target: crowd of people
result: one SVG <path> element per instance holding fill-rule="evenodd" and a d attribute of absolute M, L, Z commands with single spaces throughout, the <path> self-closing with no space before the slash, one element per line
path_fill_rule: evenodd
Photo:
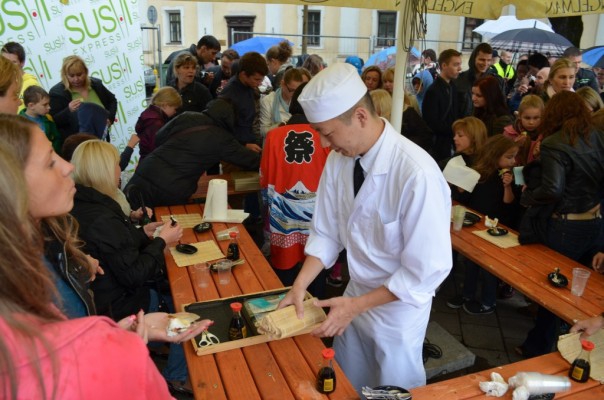
<path fill-rule="evenodd" d="M 89 76 L 88 66 L 78 55 L 64 58 L 60 81 L 47 92 L 23 71 L 25 53 L 16 42 L 4 45 L 0 61 L 0 204 L 1 275 L 6 283 L 0 288 L 1 317 L 0 362 L 3 395 L 14 398 L 94 398 L 103 384 L 103 396 L 128 392 L 135 398 L 169 398 L 169 390 L 191 394 L 182 344 L 213 323 L 204 319 L 176 337 L 166 336 L 167 313 L 174 311 L 165 271 L 164 249 L 182 238 L 181 226 L 156 222 L 137 227 L 144 214 L 153 215 L 152 207 L 185 204 L 196 189 L 200 175 L 239 170 L 260 171 L 261 196 L 246 197 L 246 210 L 264 222 L 266 256 L 284 285 L 293 286 L 279 306 L 293 305 L 300 314 L 306 289 L 321 299 L 317 305 L 329 308 L 327 319 L 313 334 L 335 337 L 336 358 L 355 388 L 392 384 L 409 388 L 426 384 L 421 352 L 434 294 L 453 268 L 449 222 L 452 199 L 518 230 L 524 243 L 539 242 L 600 272 L 604 258 L 604 228 L 600 210 L 604 185 L 604 124 L 600 72 L 582 69 L 580 50 L 571 47 L 552 64 L 545 55 L 520 56 L 516 65 L 512 54 L 481 42 L 470 55 L 468 69 L 462 72 L 462 54 L 455 49 L 422 52 L 422 66 L 405 95 L 403 110 L 391 109 L 395 70 L 360 65 L 354 57 L 328 67 L 317 54 L 303 58 L 301 65 L 291 65 L 292 48 L 286 40 L 263 54 L 226 50 L 209 34 L 187 49 L 168 56 L 167 86 L 158 90 L 138 119 L 134 134 L 122 155 L 108 142 L 117 107 L 116 97 L 97 79 Z M 463 291 L 446 303 L 475 316 L 494 313 L 498 296 L 510 296 L 511 290 L 471 261 L 459 258 L 464 274 Z M 561 323 L 550 311 L 538 309 L 535 325 L 517 351 L 527 357 L 552 351 Z M 453 159 L 460 159 L 481 176 L 471 192 L 447 183 L 442 172 Z M 145 342 L 153 349 L 170 342 L 168 362 L 162 379 L 146 353 Z M 98 381 L 69 383 L 62 374 L 71 368 L 105 374 Z M 119 177 L 140 140 L 140 159 L 131 179 L 123 186 Z M 343 296 L 325 299 L 325 285 L 342 286 L 342 266 L 347 266 L 350 278 Z M 589 334 L 604 325 L 602 317 L 594 317 L 571 328 Z M 403 126 L 399 132 L 388 121 L 395 112 L 403 114 Z M 525 185 L 514 182 L 513 167 L 524 167 Z M 135 394 L 130 389 L 133 373 L 141 378 Z"/>

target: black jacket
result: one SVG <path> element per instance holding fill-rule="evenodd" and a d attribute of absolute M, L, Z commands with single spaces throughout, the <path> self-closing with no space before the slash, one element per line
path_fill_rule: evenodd
<path fill-rule="evenodd" d="M 57 240 L 45 241 L 45 245 L 44 250 L 46 259 L 52 266 L 57 275 L 75 292 L 80 299 L 86 310 L 87 315 L 96 315 L 96 310 L 92 292 L 89 288 L 88 283 L 89 278 L 88 269 L 76 264 L 68 258 L 64 245 Z"/>
<path fill-rule="evenodd" d="M 149 288 L 145 285 L 151 281 L 160 280 L 164 275 L 165 265 L 164 254 L 165 242 L 162 238 L 149 239 L 142 230 L 137 229 L 124 214 L 116 201 L 90 187 L 77 185 L 72 214 L 80 223 L 80 236 L 85 242 L 85 251 L 98 260 L 105 273 L 97 276 L 91 286 L 94 292 L 96 306 L 99 314 L 107 315 L 117 320 L 136 313 L 141 309 L 148 311 L 149 303 Z"/>
<path fill-rule="evenodd" d="M 422 105 L 422 116 L 432 131 L 434 135 L 447 137 L 452 141 L 453 137 L 452 124 L 458 117 L 458 100 L 456 96 L 456 88 L 454 82 L 448 83 L 439 76 L 427 90 Z"/>
<path fill-rule="evenodd" d="M 475 49 L 470 56 L 468 63 L 469 69 L 461 73 L 455 81 L 457 92 L 457 98 L 459 106 L 459 113 L 458 118 L 461 118 L 473 115 L 473 109 L 474 109 L 472 100 L 471 91 L 474 82 L 478 79 L 475 65 L 475 61 L 477 54 L 477 49 Z M 495 71 L 494 73 L 489 67 L 482 76 L 492 75 L 498 80 L 502 93 L 505 93 L 505 81 Z"/>
<path fill-rule="evenodd" d="M 402 135 L 406 137 L 430 154 L 431 152 L 433 141 L 433 132 L 427 124 L 413 107 L 408 107 L 403 113 L 402 126 L 401 131 Z"/>
<path fill-rule="evenodd" d="M 49 93 L 50 99 L 50 113 L 57 127 L 61 133 L 63 139 L 73 134 L 80 132 L 80 126 L 77 112 L 71 112 L 69 109 L 69 104 L 72 100 L 72 95 L 70 91 L 66 89 L 63 83 L 60 82 L 51 88 Z M 114 122 L 116 114 L 118 102 L 114 94 L 105 87 L 100 79 L 91 77 L 90 76 L 91 86 L 98 96 L 109 115 L 108 117 L 109 121 Z"/>
<path fill-rule="evenodd" d="M 177 82 L 176 80 L 172 86 L 178 91 L 182 99 L 182 105 L 178 111 L 180 113 L 189 111 L 194 112 L 201 112 L 205 110 L 208 102 L 212 100 L 212 96 L 210 93 L 208 88 L 196 81 L 194 81 L 190 84 L 179 90 L 177 86 Z"/>
<path fill-rule="evenodd" d="M 196 189 L 199 178 L 208 168 L 221 161 L 226 161 L 247 170 L 259 170 L 260 154 L 247 149 L 236 141 L 232 134 L 235 116 L 231 107 L 224 100 L 214 100 L 203 113 L 186 112 L 173 119 L 158 131 L 155 141 L 156 149 L 141 162 L 125 189 L 126 193 L 136 187 L 144 197 L 147 206 L 161 206 L 185 204 Z"/>
<path fill-rule="evenodd" d="M 541 145 L 541 185 L 533 189 L 527 188 L 522 195 L 521 202 L 524 206 L 555 204 L 555 212 L 563 214 L 568 213 L 584 213 L 600 203 L 601 190 L 604 183 L 604 133 L 593 129 L 588 136 L 587 140 L 579 139 L 571 146 L 567 135 L 560 131 L 544 139 Z"/>

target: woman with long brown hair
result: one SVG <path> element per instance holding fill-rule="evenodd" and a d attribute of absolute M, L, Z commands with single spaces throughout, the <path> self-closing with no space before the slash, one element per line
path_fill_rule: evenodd
<path fill-rule="evenodd" d="M 504 127 L 513 123 L 513 118 L 506 104 L 505 98 L 498 81 L 494 76 L 488 75 L 475 81 L 472 87 L 472 100 L 474 107 L 474 116 L 482 120 L 487 128 L 487 133 L 489 137 L 494 135 L 503 133 Z"/>
<path fill-rule="evenodd" d="M 40 233 L 42 214 L 52 216 L 65 214 L 71 205 L 74 188 L 70 175 L 71 166 L 54 153 L 45 135 L 35 124 L 16 116 L 0 116 L 0 267 L 0 388 L 0 397 L 13 399 L 24 398 L 49 399 L 78 398 L 120 398 L 127 394 L 129 397 L 161 399 L 170 399 L 166 384 L 148 356 L 148 351 L 140 337 L 125 331 L 108 318 L 96 317 L 68 320 L 55 305 L 58 294 L 52 273 L 43 263 L 44 248 Z M 7 132 L 18 132 L 24 139 L 10 142 L 6 140 Z M 136 390 L 132 390 L 133 376 L 137 377 Z M 19 159 L 19 152 L 26 155 L 25 162 Z M 34 182 L 40 184 L 30 193 Z"/>
<path fill-rule="evenodd" d="M 528 188 L 522 193 L 521 204 L 528 207 L 539 206 L 552 206 L 553 212 L 548 220 L 544 240 L 544 244 L 568 257 L 590 267 L 592 258 L 596 254 L 604 240 L 602 217 L 600 208 L 602 184 L 604 180 L 604 133 L 593 126 L 591 114 L 580 96 L 570 91 L 560 91 L 547 102 L 543 118 L 542 133 L 544 138 L 540 147 L 541 173 L 540 185 Z M 518 351 L 524 355 L 530 357 L 547 353 L 551 351 L 555 343 L 559 319 L 543 308 L 539 312 L 536 325 Z"/>
<path fill-rule="evenodd" d="M 148 358 L 148 351 L 139 338 L 130 335 L 109 319 L 97 317 L 65 321 L 66 316 L 74 317 L 94 314 L 94 305 L 86 284 L 95 277 L 98 266 L 80 251 L 77 236 L 77 222 L 67 214 L 72 209 L 75 187 L 71 174 L 74 167 L 55 154 L 48 139 L 36 124 L 22 117 L 0 114 L 0 148 L 13 156 L 0 155 L 0 161 L 8 165 L 0 167 L 0 276 L 3 282 L 0 286 L 0 365 L 3 395 L 15 398 L 75 398 L 122 397 L 126 394 L 140 398 L 169 398 L 163 379 Z M 149 340 L 185 341 L 210 323 L 205 321 L 187 333 L 171 339 L 166 336 L 167 317 L 165 313 L 144 314 L 140 312 L 119 322 L 122 327 L 133 330 Z M 132 391 L 133 373 L 142 384 Z M 92 373 L 104 375 L 102 379 L 91 380 L 86 377 Z M 83 377 L 81 382 L 73 382 L 73 376 Z M 33 349 L 30 353 L 22 349 Z"/>

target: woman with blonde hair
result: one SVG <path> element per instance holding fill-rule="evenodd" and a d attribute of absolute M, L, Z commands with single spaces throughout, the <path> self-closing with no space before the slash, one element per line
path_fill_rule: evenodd
<path fill-rule="evenodd" d="M 77 222 L 67 214 L 73 205 L 74 183 L 71 175 L 74 167 L 55 154 L 46 136 L 35 123 L 15 115 L 0 115 L 0 209 L 0 276 L 3 283 L 0 289 L 0 363 L 0 398 L 97 398 L 99 393 L 119 399 L 126 393 L 134 399 L 171 399 L 141 339 L 123 330 L 107 318 L 95 317 L 66 320 L 78 302 L 94 307 L 90 295 L 86 296 L 86 284 L 98 269 L 77 249 L 80 244 L 76 239 Z M 123 326 L 156 341 L 165 337 L 166 314 L 157 314 L 149 320 L 140 313 L 121 322 Z M 132 380 L 135 376 L 140 383 L 137 390 L 132 393 Z M 164 333 L 157 329 L 151 329 L 152 325 L 163 327 Z M 99 379 L 87 379 L 92 374 L 96 374 Z M 85 309 L 80 316 L 88 315 Z"/>
<path fill-rule="evenodd" d="M 151 99 L 151 104 L 141 113 L 135 126 L 135 130 L 140 140 L 139 146 L 140 154 L 140 160 L 143 159 L 155 149 L 155 137 L 160 128 L 164 126 L 177 112 L 182 105 L 182 99 L 177 90 L 170 86 L 166 86 L 158 90 Z"/>
<path fill-rule="evenodd" d="M 361 79 L 362 79 L 366 86 L 368 91 L 377 89 L 381 89 L 383 84 L 382 79 L 382 72 L 380 68 L 374 65 L 373 65 L 364 69 L 361 75 Z"/>
<path fill-rule="evenodd" d="M 85 248 L 89 254 L 100 261 L 106 272 L 91 283 L 98 312 L 118 320 L 137 313 L 140 309 L 146 312 L 166 311 L 174 312 L 172 299 L 169 293 L 164 293 L 161 288 L 166 286 L 164 250 L 166 246 L 179 240 L 182 236 L 182 228 L 178 225 L 164 224 L 157 237 L 151 238 L 158 224 L 146 224 L 143 230 L 138 229 L 128 220 L 119 203 L 120 199 L 117 186 L 119 179 L 119 154 L 113 145 L 97 140 L 92 140 L 81 143 L 73 153 L 72 162 L 75 167 L 73 174 L 77 191 L 75 195 L 72 214 L 80 223 L 80 236 L 85 242 Z M 170 386 L 185 390 L 187 371 L 182 346 L 172 345 L 164 374 Z"/>
<path fill-rule="evenodd" d="M 143 232 L 130 223 L 124 214 L 119 202 L 122 198 L 118 194 L 119 168 L 119 155 L 115 147 L 105 142 L 93 140 L 81 143 L 73 153 L 72 162 L 75 167 L 73 174 L 77 189 L 72 214 L 80 223 L 80 236 L 86 243 L 85 249 L 105 267 L 106 274 L 95 280 L 92 285 L 95 295 L 95 301 L 99 313 L 110 316 L 117 320 L 134 313 L 141 309 L 145 311 L 156 311 L 161 294 L 146 285 L 147 281 L 161 281 L 164 277 L 165 264 L 163 253 L 166 244 L 176 242 L 182 235 L 182 228 L 165 224 L 157 238 L 150 239 L 151 230 Z"/>
<path fill-rule="evenodd" d="M 384 89 L 375 89 L 370 92 L 371 99 L 372 99 L 375 110 L 379 116 L 389 121 L 391 116 L 392 106 L 392 98 L 390 93 Z"/>
<path fill-rule="evenodd" d="M 604 107 L 602 99 L 598 93 L 595 90 L 588 86 L 580 87 L 576 92 L 584 101 L 590 112 L 594 113 L 598 111 Z"/>
<path fill-rule="evenodd" d="M 403 118 L 401 131 L 402 135 L 408 138 L 427 152 L 431 154 L 433 143 L 433 133 L 431 129 L 423 119 L 420 112 L 418 103 L 414 95 L 404 92 L 403 111 Z"/>
<path fill-rule="evenodd" d="M 22 82 L 22 75 L 18 67 L 6 58 L 0 56 L 0 113 L 13 114 L 17 114 L 20 103 L 21 105 L 20 93 Z"/>
<path fill-rule="evenodd" d="M 392 95 L 394 86 L 394 81 L 395 71 L 394 67 L 390 67 L 384 71 L 382 75 L 383 89 L 387 90 L 390 95 Z"/>
<path fill-rule="evenodd" d="M 487 131 L 486 127 L 482 121 L 475 117 L 466 117 L 457 120 L 453 123 L 452 127 L 454 134 L 455 155 L 461 155 L 468 166 L 472 165 L 475 156 L 483 146 L 487 139 Z"/>
<path fill-rule="evenodd" d="M 575 77 L 576 72 L 575 65 L 569 58 L 561 58 L 556 60 L 550 68 L 547 81 L 544 83 L 543 88 L 542 96 L 544 103 L 547 103 L 551 97 L 560 92 L 565 91 L 574 91 L 573 88 L 576 76 Z"/>
<path fill-rule="evenodd" d="M 117 110 L 117 100 L 114 94 L 105 87 L 101 79 L 90 77 L 88 68 L 82 58 L 78 56 L 72 55 L 64 58 L 61 70 L 61 81 L 49 90 L 50 100 L 50 113 L 62 135 L 63 140 L 75 133 L 82 132 L 94 134 L 101 139 L 104 133 L 108 132 L 108 128 L 113 124 Z M 109 142 L 109 135 L 105 137 Z"/>

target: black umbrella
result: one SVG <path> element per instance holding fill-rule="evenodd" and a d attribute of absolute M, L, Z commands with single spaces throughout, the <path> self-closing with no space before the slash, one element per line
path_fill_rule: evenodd
<path fill-rule="evenodd" d="M 566 48 L 574 45 L 564 37 L 556 33 L 534 28 L 526 28 L 524 29 L 517 29 L 504 32 L 495 36 L 491 39 L 490 43 L 493 48 L 515 52 L 538 52 L 544 54 L 548 53 L 553 56 L 562 54 Z"/>

